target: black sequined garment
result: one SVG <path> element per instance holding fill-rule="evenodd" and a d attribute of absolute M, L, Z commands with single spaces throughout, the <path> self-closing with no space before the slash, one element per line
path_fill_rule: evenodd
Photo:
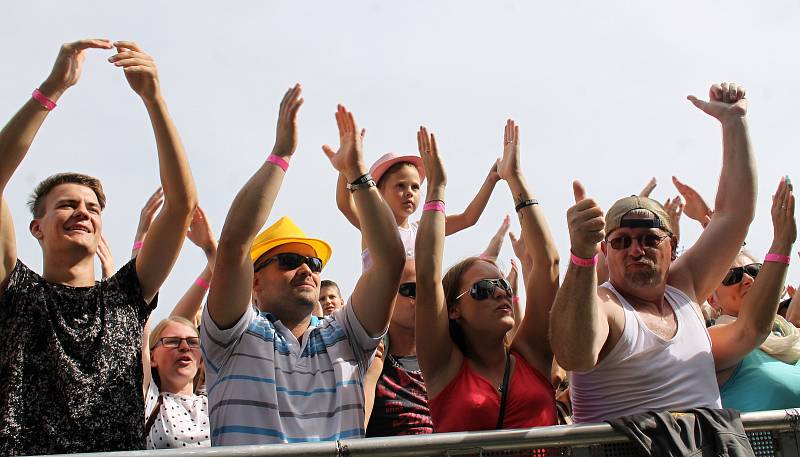
<path fill-rule="evenodd" d="M 110 278 L 97 283 L 92 287 L 74 287 L 49 283 L 18 260 L 9 278 L 8 286 L 0 302 L 0 455 L 65 453 L 141 449 L 145 446 L 141 356 L 143 327 L 157 300 L 149 305 L 143 300 L 133 259 Z"/>

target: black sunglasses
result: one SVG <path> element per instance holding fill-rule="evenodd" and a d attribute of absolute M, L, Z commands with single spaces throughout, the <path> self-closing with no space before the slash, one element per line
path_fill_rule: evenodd
<path fill-rule="evenodd" d="M 500 287 L 510 298 L 513 294 L 513 290 L 509 281 L 504 278 L 499 279 L 486 279 L 478 281 L 471 286 L 469 290 L 463 292 L 456 297 L 456 301 L 468 293 L 476 300 L 483 300 L 488 298 L 494 294 L 497 287 Z"/>
<path fill-rule="evenodd" d="M 762 263 L 753 263 L 746 266 L 730 268 L 727 274 L 721 283 L 726 286 L 737 284 L 742 281 L 744 272 L 753 278 L 757 276 L 762 267 Z"/>
<path fill-rule="evenodd" d="M 254 267 L 254 272 L 257 272 L 264 268 L 276 260 L 280 269 L 287 270 L 293 270 L 305 263 L 313 273 L 319 273 L 322 269 L 322 259 L 315 257 L 308 257 L 293 253 L 282 253 L 270 258 L 261 264 Z"/>
<path fill-rule="evenodd" d="M 607 242 L 613 249 L 618 250 L 626 249 L 630 247 L 634 239 L 637 240 L 640 246 L 648 248 L 654 248 L 661 244 L 665 238 L 669 238 L 670 235 L 644 234 L 637 237 L 632 237 L 628 235 L 623 235 L 616 238 L 607 240 Z"/>
<path fill-rule="evenodd" d="M 399 285 L 398 294 L 404 297 L 413 298 L 417 297 L 416 296 L 416 282 L 406 282 L 408 283 L 403 283 Z"/>

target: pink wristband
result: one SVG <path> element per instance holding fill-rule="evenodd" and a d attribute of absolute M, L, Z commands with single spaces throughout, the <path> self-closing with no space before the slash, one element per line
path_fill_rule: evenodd
<path fill-rule="evenodd" d="M 207 290 L 209 289 L 210 285 L 208 282 L 203 279 L 199 277 L 195 280 L 195 284 Z"/>
<path fill-rule="evenodd" d="M 598 256 L 596 255 L 589 259 L 584 258 L 576 256 L 574 253 L 570 252 L 570 259 L 572 263 L 578 266 L 583 267 L 591 267 L 596 265 L 598 261 Z"/>
<path fill-rule="evenodd" d="M 267 159 L 267 162 L 273 163 L 279 167 L 285 172 L 287 171 L 289 167 L 289 163 L 284 159 L 281 157 L 274 154 L 270 154 Z"/>
<path fill-rule="evenodd" d="M 143 241 L 135 241 L 132 248 L 134 250 L 140 250 L 143 246 Z"/>
<path fill-rule="evenodd" d="M 771 262 L 782 263 L 788 265 L 790 264 L 790 256 L 787 256 L 779 254 L 772 253 L 768 253 L 765 257 L 765 262 Z"/>
<path fill-rule="evenodd" d="M 443 201 L 439 200 L 433 200 L 425 203 L 423 207 L 423 211 L 437 211 L 445 213 L 445 205 Z"/>
<path fill-rule="evenodd" d="M 515 304 L 519 304 L 520 300 L 520 297 L 516 295 L 514 295 L 512 299 L 512 302 Z"/>
<path fill-rule="evenodd" d="M 53 110 L 57 106 L 55 102 L 54 102 L 46 96 L 37 88 L 32 92 L 32 97 L 42 105 L 42 107 L 49 111 Z"/>

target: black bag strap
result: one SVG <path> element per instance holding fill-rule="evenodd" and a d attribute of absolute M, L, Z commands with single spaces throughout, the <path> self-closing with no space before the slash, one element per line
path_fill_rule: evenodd
<path fill-rule="evenodd" d="M 506 361 L 504 371 L 503 381 L 500 388 L 501 392 L 501 396 L 499 414 L 496 426 L 496 429 L 502 429 L 504 420 L 507 396 L 509 388 L 510 360 L 510 353 L 508 350 L 506 353 Z"/>
<path fill-rule="evenodd" d="M 145 432 L 146 436 L 149 435 L 151 429 L 160 411 L 160 408 L 163 402 L 163 396 L 159 395 L 156 403 L 152 411 L 145 424 Z"/>

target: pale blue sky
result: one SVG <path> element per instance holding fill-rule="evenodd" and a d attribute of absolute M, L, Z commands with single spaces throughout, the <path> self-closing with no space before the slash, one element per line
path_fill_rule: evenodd
<path fill-rule="evenodd" d="M 325 274 L 349 291 L 360 272 L 359 235 L 336 210 L 333 197 L 336 175 L 320 150 L 321 144 L 338 140 L 333 115 L 337 102 L 345 103 L 368 131 L 365 149 L 368 163 L 388 151 L 416 153 L 415 131 L 423 123 L 436 133 L 449 176 L 448 210 L 461 211 L 479 186 L 495 156 L 500 155 L 504 120 L 511 116 L 521 125 L 524 171 L 549 220 L 563 256 L 569 255 L 565 213 L 572 202 L 571 180 L 578 177 L 606 210 L 616 198 L 637 192 L 653 175 L 660 181 L 653 195 L 661 201 L 677 194 L 669 179 L 673 173 L 713 201 L 721 160 L 719 124 L 684 100 L 688 93 L 704 97 L 713 82 L 736 81 L 746 85 L 750 102 L 749 120 L 759 171 L 758 212 L 747 243 L 760 258 L 771 244 L 770 197 L 781 174 L 799 175 L 796 96 L 800 72 L 797 44 L 800 40 L 800 5 L 797 1 L 753 2 L 573 2 L 569 4 L 519 1 L 277 2 L 140 1 L 130 4 L 72 1 L 7 2 L 0 17 L 3 64 L 0 68 L 0 115 L 5 123 L 47 74 L 61 42 L 90 37 L 135 40 L 157 60 L 165 97 L 186 145 L 201 198 L 218 235 L 232 198 L 272 148 L 278 101 L 291 83 L 302 82 L 306 101 L 300 112 L 300 146 L 269 222 L 288 214 L 309 234 L 329 240 L 335 251 Z M 62 98 L 5 192 L 18 232 L 19 257 L 40 272 L 41 250 L 26 230 L 30 217 L 24 203 L 34 184 L 52 173 L 70 170 L 95 174 L 103 180 L 109 200 L 103 223 L 119 266 L 128 255 L 141 206 L 158 183 L 155 145 L 145 110 L 119 70 L 104 61 L 110 52 L 90 52 L 81 82 Z M 446 264 L 482 250 L 504 215 L 514 211 L 506 185 L 500 182 L 482 220 L 473 228 L 447 239 Z M 201 252 L 188 243 L 162 293 L 156 317 L 163 317 L 204 266 Z M 690 244 L 700 231 L 694 222 L 683 219 L 684 244 Z M 789 279 L 798 282 L 798 268 L 793 264 Z M 507 242 L 502 257 L 512 255 Z"/>

